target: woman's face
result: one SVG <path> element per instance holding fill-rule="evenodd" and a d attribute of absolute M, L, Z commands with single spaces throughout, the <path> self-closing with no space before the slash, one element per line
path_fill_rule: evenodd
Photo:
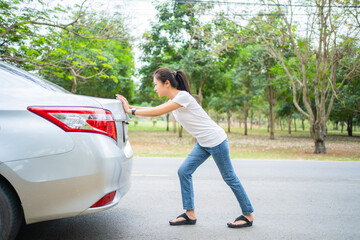
<path fill-rule="evenodd" d="M 159 80 L 156 79 L 156 77 L 153 78 L 154 87 L 154 91 L 157 93 L 160 98 L 164 96 L 166 96 L 167 90 L 167 89 L 164 83 L 163 83 Z"/>

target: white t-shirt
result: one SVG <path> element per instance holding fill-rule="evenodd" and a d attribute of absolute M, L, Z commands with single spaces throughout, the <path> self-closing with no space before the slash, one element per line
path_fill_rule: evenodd
<path fill-rule="evenodd" d="M 186 91 L 180 91 L 171 101 L 172 101 L 182 106 L 172 112 L 175 118 L 184 128 L 188 132 L 197 139 L 198 143 L 203 147 L 214 147 L 218 145 L 224 141 L 227 137 L 225 131 L 211 119 L 208 115 L 192 96 Z"/>

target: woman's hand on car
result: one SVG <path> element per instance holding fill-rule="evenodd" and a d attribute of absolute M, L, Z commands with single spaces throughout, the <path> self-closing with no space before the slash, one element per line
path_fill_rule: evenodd
<path fill-rule="evenodd" d="M 127 113 L 131 113 L 131 107 L 128 102 L 126 98 L 123 96 L 119 94 L 116 94 L 116 99 L 120 100 L 121 101 L 125 112 Z"/>

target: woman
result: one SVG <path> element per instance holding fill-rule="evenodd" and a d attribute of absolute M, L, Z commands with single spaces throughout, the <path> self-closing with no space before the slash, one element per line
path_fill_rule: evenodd
<path fill-rule="evenodd" d="M 192 177 L 193 172 L 211 155 L 215 161 L 220 171 L 223 178 L 233 191 L 241 207 L 243 214 L 232 222 L 228 222 L 228 226 L 232 228 L 251 227 L 254 219 L 252 214 L 253 209 L 245 191 L 235 173 L 230 159 L 228 141 L 225 131 L 214 122 L 191 95 L 188 79 L 183 71 L 173 71 L 167 68 L 160 68 L 154 72 L 153 77 L 154 89 L 160 98 L 165 96 L 171 100 L 156 107 L 136 107 L 129 105 L 128 101 L 122 95 L 117 95 L 117 99 L 121 100 L 124 108 L 125 112 L 130 114 L 149 117 L 162 115 L 167 113 L 172 112 L 176 120 L 193 136 L 197 139 L 197 143 L 180 167 L 178 171 L 181 187 L 183 207 L 186 212 L 169 222 L 172 225 L 192 225 L 196 223 Z"/>

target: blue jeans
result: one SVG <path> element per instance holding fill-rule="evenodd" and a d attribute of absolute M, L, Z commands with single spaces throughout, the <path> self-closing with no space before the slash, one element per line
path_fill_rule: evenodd
<path fill-rule="evenodd" d="M 180 179 L 183 207 L 185 210 L 189 210 L 194 209 L 194 196 L 192 179 L 192 175 L 197 168 L 211 155 L 215 161 L 220 172 L 224 180 L 232 190 L 236 197 L 239 203 L 242 210 L 243 214 L 249 214 L 254 211 L 249 199 L 240 181 L 235 173 L 230 159 L 229 150 L 228 140 L 227 139 L 220 144 L 214 147 L 209 148 L 201 146 L 197 143 L 187 157 L 178 170 L 178 174 Z"/>

